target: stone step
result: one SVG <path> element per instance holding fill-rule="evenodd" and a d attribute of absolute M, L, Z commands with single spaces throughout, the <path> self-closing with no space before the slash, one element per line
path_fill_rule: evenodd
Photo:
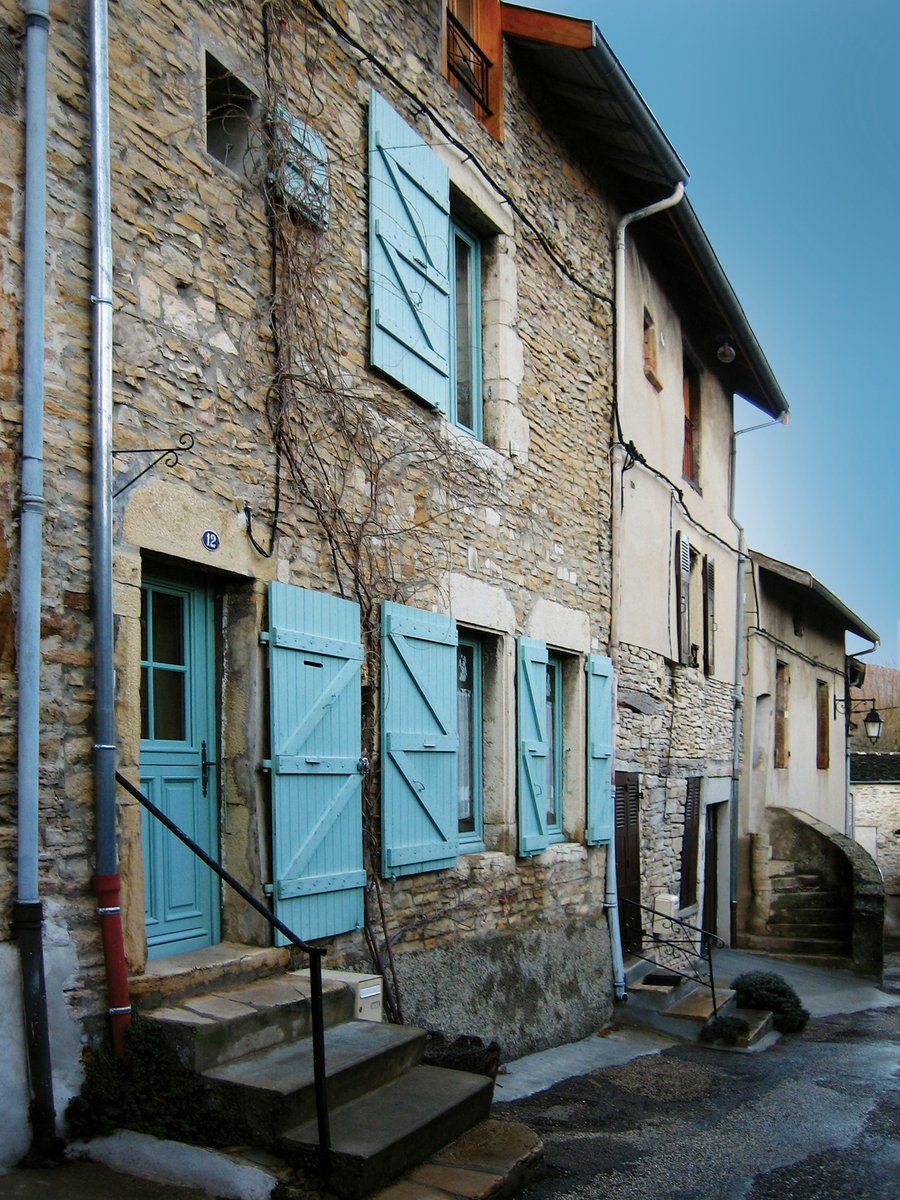
<path fill-rule="evenodd" d="M 822 881 L 820 875 L 804 874 L 796 874 L 774 875 L 770 876 L 772 891 L 777 893 L 781 892 L 790 893 L 810 891 L 818 891 L 821 887 Z"/>
<path fill-rule="evenodd" d="M 846 909 L 838 907 L 817 907 L 798 903 L 793 905 L 782 906 L 769 912 L 768 924 L 796 923 L 841 925 L 849 928 L 850 922 L 848 918 Z"/>
<path fill-rule="evenodd" d="M 198 1072 L 269 1047 L 308 1037 L 311 1031 L 312 1011 L 309 981 L 290 972 L 270 979 L 261 979 L 241 986 L 207 991 L 184 998 L 176 1005 L 152 1009 L 142 1014 L 163 1027 L 185 1065 Z M 325 1024 L 331 1026 L 352 1018 L 355 1010 L 355 997 L 346 983 L 325 979 L 323 983 L 323 1004 Z"/>
<path fill-rule="evenodd" d="M 647 974 L 657 969 L 655 957 L 645 959 L 636 957 L 632 955 L 626 955 L 624 961 L 624 968 L 626 991 L 636 985 Z"/>
<path fill-rule="evenodd" d="M 850 924 L 846 921 L 833 922 L 770 920 L 768 928 L 770 935 L 794 939 L 819 940 L 833 940 L 844 941 L 849 945 L 851 934 Z"/>
<path fill-rule="evenodd" d="M 848 939 L 840 938 L 789 937 L 770 934 L 765 935 L 751 934 L 743 939 L 746 949 L 791 956 L 798 954 L 816 957 L 825 956 L 846 956 L 850 949 Z"/>
<path fill-rule="evenodd" d="M 177 1005 L 185 998 L 210 990 L 227 990 L 264 978 L 276 977 L 291 969 L 292 951 L 287 948 L 249 946 L 237 943 L 223 942 L 204 949 L 148 962 L 143 973 L 129 976 L 129 995 L 135 1007 L 142 1013 L 156 1007 Z"/>
<path fill-rule="evenodd" d="M 714 1010 L 712 991 L 707 987 L 697 987 L 680 998 L 677 999 L 664 1010 L 664 1015 L 671 1018 L 694 1021 L 703 1024 L 713 1016 Z M 729 1015 L 734 1007 L 735 991 L 729 988 L 715 988 L 715 1009 L 719 1016 Z"/>
<path fill-rule="evenodd" d="M 245 1140 L 272 1150 L 283 1130 L 315 1119 L 315 1097 L 312 1041 L 308 1039 L 274 1046 L 202 1072 L 217 1105 L 242 1123 Z M 325 1059 L 329 1110 L 346 1104 L 400 1076 L 422 1061 L 426 1036 L 424 1030 L 369 1021 L 352 1020 L 325 1030 Z"/>
<path fill-rule="evenodd" d="M 813 909 L 834 909 L 836 900 L 834 892 L 811 890 L 800 893 L 781 893 L 772 897 L 771 906 L 772 910 L 788 909 L 798 906 L 807 907 Z"/>
<path fill-rule="evenodd" d="M 431 1155 L 488 1116 L 493 1090 L 493 1080 L 469 1073 L 419 1065 L 406 1074 L 363 1097 L 330 1112 L 331 1160 L 330 1189 L 349 1200 L 359 1200 Z M 314 1120 L 285 1132 L 279 1142 L 279 1152 L 290 1161 L 315 1167 L 318 1139 Z"/>

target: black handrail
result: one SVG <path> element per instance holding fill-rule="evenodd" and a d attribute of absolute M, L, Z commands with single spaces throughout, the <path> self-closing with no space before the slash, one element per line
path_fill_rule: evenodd
<path fill-rule="evenodd" d="M 617 903 L 652 915 L 653 923 L 648 933 L 644 931 L 642 919 L 640 929 L 640 943 L 637 948 L 631 943 L 624 946 L 626 952 L 644 961 L 653 962 L 657 960 L 643 953 L 645 938 L 652 946 L 665 947 L 671 955 L 680 956 L 684 966 L 689 967 L 694 961 L 698 964 L 691 971 L 674 966 L 669 960 L 661 964 L 668 971 L 691 981 L 710 988 L 713 1016 L 717 1017 L 717 1005 L 712 952 L 714 948 L 724 948 L 725 941 L 714 933 L 648 906 L 620 896 Z M 658 924 L 667 929 L 674 935 L 666 937 L 657 929 Z M 707 963 L 708 979 L 701 973 L 699 963 Z"/>
<path fill-rule="evenodd" d="M 313 1061 L 320 1171 L 327 1182 L 330 1171 L 330 1132 L 326 1085 L 322 969 L 321 961 L 327 952 L 325 948 L 308 944 L 299 937 L 183 831 L 145 795 L 117 770 L 116 779 L 120 786 L 134 798 L 171 832 L 272 926 L 309 957 L 311 990 Z"/>

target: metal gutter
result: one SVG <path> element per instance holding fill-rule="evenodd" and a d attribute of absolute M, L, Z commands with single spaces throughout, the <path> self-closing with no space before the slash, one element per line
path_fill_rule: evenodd
<path fill-rule="evenodd" d="M 93 391 L 93 531 L 95 674 L 95 771 L 96 874 L 91 882 L 97 895 L 107 981 L 108 1011 L 114 1048 L 121 1053 L 125 1028 L 131 1016 L 122 930 L 116 832 L 115 785 L 116 755 L 115 741 L 112 570 L 112 310 L 113 291 L 110 160 L 108 52 L 108 14 L 106 0 L 89 0 L 90 90 L 91 94 L 93 314 L 92 365 Z"/>
<path fill-rule="evenodd" d="M 42 565 L 43 509 L 43 431 L 45 324 L 46 200 L 48 113 L 49 0 L 27 0 L 23 5 L 25 16 L 25 185 L 23 245 L 23 355 L 20 549 L 18 626 L 17 897 L 13 911 L 13 925 L 19 945 L 28 1065 L 32 1143 L 28 1160 L 37 1162 L 54 1153 L 57 1144 L 43 952 L 43 908 L 39 891 L 39 803 Z"/>

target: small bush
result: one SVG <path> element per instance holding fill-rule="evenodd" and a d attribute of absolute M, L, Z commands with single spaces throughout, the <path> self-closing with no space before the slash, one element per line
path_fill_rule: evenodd
<path fill-rule="evenodd" d="M 227 1114 L 211 1111 L 200 1079 L 181 1064 L 156 1023 L 135 1017 L 125 1032 L 124 1054 L 118 1058 L 106 1049 L 98 1050 L 87 1063 L 82 1091 L 68 1106 L 67 1117 L 70 1134 L 87 1138 L 111 1133 L 118 1128 L 128 1128 L 164 1139 L 169 1138 L 210 1146 L 223 1146 L 235 1141 L 235 1129 Z"/>
<path fill-rule="evenodd" d="M 707 1043 L 720 1042 L 733 1047 L 748 1037 L 750 1030 L 749 1023 L 741 1017 L 725 1016 L 711 1018 L 702 1028 L 699 1035 L 700 1041 Z"/>
<path fill-rule="evenodd" d="M 768 1010 L 773 1013 L 773 1023 L 776 1030 L 783 1033 L 798 1032 L 804 1028 L 809 1019 L 810 1014 L 802 1005 L 796 991 L 777 973 L 759 971 L 742 974 L 731 983 L 736 993 L 736 1002 L 739 1007 Z"/>

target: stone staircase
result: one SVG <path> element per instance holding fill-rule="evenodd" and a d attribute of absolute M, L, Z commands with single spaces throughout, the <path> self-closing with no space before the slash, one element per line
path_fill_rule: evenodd
<path fill-rule="evenodd" d="M 243 955 L 239 970 L 203 969 L 149 976 L 131 982 L 144 1017 L 156 1023 L 175 1047 L 181 1062 L 202 1078 L 210 1112 L 225 1114 L 243 1142 L 315 1175 L 319 1162 L 312 1060 L 310 986 L 306 972 L 285 971 L 271 977 L 255 978 Z M 326 976 L 324 983 L 325 1052 L 331 1136 L 329 1190 L 354 1200 L 389 1184 L 488 1118 L 494 1082 L 490 1077 L 423 1064 L 425 1030 L 356 1018 L 356 994 L 346 982 Z"/>
<path fill-rule="evenodd" d="M 773 1032 L 773 1015 L 767 1011 L 738 1008 L 735 1001 L 735 992 L 729 987 L 716 987 L 714 1008 L 711 989 L 644 960 L 636 959 L 626 963 L 627 1003 L 621 1011 L 621 1018 L 625 1023 L 654 1029 L 658 1032 L 687 1040 L 698 1041 L 702 1029 L 715 1013 L 720 1017 L 731 1016 L 743 1019 L 748 1024 L 748 1033 L 737 1044 L 742 1049 L 763 1049 L 777 1040 L 778 1035 Z"/>
<path fill-rule="evenodd" d="M 765 952 L 774 957 L 815 966 L 849 969 L 852 965 L 852 914 L 846 905 L 842 906 L 833 888 L 828 888 L 821 873 L 788 860 L 771 859 L 768 864 L 769 894 L 764 929 L 757 929 L 741 937 L 742 948 Z"/>

